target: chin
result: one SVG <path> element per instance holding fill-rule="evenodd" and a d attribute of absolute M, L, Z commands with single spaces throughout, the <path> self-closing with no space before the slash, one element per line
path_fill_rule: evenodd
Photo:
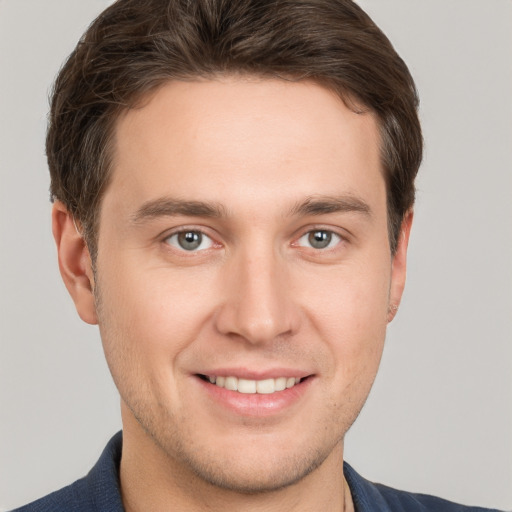
<path fill-rule="evenodd" d="M 201 458 L 189 454 L 180 454 L 185 457 L 182 461 L 199 480 L 208 485 L 228 491 L 243 494 L 258 494 L 271 493 L 295 485 L 321 465 L 330 454 L 317 451 L 318 452 L 301 453 L 293 456 L 289 455 L 284 457 L 274 455 L 270 458 L 271 449 L 265 452 L 269 456 L 264 458 L 265 454 L 260 452 L 258 456 L 246 457 L 239 453 L 238 457 L 224 456 L 222 461 L 216 457 L 201 452 Z"/>

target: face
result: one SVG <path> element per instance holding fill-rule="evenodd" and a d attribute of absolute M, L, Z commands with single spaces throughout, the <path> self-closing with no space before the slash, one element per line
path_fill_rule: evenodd
<path fill-rule="evenodd" d="M 172 470 L 224 488 L 245 491 L 270 490 L 294 483 L 311 473 L 340 467 L 344 434 L 358 415 L 376 375 L 392 305 L 399 302 L 405 274 L 405 241 L 392 259 L 388 242 L 385 183 L 380 163 L 378 128 L 373 115 L 352 113 L 332 92 L 310 82 L 225 78 L 215 81 L 168 83 L 139 108 L 126 112 L 118 122 L 113 177 L 102 202 L 94 289 L 96 302 L 76 303 L 83 318 L 99 324 L 107 360 L 122 399 L 125 439 L 135 439 L 142 446 L 148 439 Z"/>

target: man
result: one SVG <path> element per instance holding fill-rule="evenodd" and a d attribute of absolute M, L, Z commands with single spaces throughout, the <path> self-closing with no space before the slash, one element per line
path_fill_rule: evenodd
<path fill-rule="evenodd" d="M 83 321 L 100 326 L 106 358 L 122 399 L 123 435 L 117 435 L 87 478 L 30 506 L 26 510 L 314 510 L 463 510 L 434 497 L 413 495 L 370 484 L 343 462 L 344 436 L 363 405 L 377 371 L 387 326 L 398 309 L 405 281 L 407 243 L 411 227 L 415 176 L 422 156 L 415 86 L 406 68 L 385 37 L 356 5 L 350 2 L 167 2 L 118 1 L 95 21 L 63 69 L 55 86 L 47 145 L 54 201 L 53 225 L 62 276 Z"/>

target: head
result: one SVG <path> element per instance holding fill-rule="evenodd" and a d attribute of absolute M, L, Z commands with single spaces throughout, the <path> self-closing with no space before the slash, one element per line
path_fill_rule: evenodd
<path fill-rule="evenodd" d="M 53 196 L 58 200 L 53 219 L 63 276 L 83 320 L 99 324 L 108 364 L 121 395 L 125 438 L 123 461 L 138 450 L 186 487 L 193 480 L 233 492 L 255 493 L 289 487 L 322 468 L 339 472 L 344 434 L 357 416 L 369 392 L 380 361 L 387 322 L 391 320 L 402 293 L 416 172 L 421 158 L 421 136 L 416 112 L 417 100 L 412 78 L 386 38 L 356 4 L 346 1 L 147 1 L 123 1 L 115 3 L 94 22 L 58 76 L 55 89 L 48 140 Z M 87 243 L 73 229 L 75 219 Z"/>

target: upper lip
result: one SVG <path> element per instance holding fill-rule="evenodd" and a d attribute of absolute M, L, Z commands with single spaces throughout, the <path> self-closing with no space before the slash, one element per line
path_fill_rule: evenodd
<path fill-rule="evenodd" d="M 259 369 L 255 370 L 237 367 L 238 368 L 221 368 L 202 371 L 195 373 L 199 375 L 220 377 L 221 376 L 225 377 L 232 376 L 239 378 L 250 380 L 261 380 L 284 377 L 304 378 L 312 375 L 312 373 L 302 369 L 284 368 L 275 368 L 263 370 Z"/>

